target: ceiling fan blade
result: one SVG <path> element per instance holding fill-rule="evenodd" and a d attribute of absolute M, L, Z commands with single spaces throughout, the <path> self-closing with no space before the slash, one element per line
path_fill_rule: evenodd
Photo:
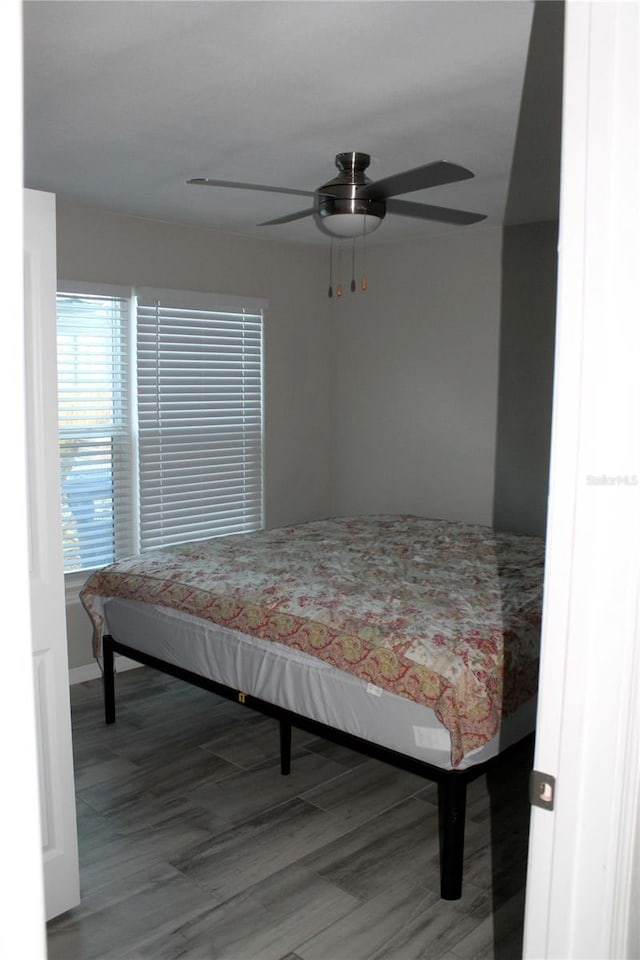
<path fill-rule="evenodd" d="M 487 219 L 485 215 L 462 210 L 393 199 L 389 199 L 386 204 L 387 212 L 404 216 L 435 221 L 457 225 L 468 225 Z"/>
<path fill-rule="evenodd" d="M 279 193 L 291 195 L 314 197 L 316 192 L 279 187 L 268 186 L 249 183 L 220 180 L 205 178 L 195 178 L 187 181 L 187 184 L 194 185 L 225 187 L 240 189 Z"/>
<path fill-rule="evenodd" d="M 315 212 L 315 208 L 312 207 L 298 212 L 260 223 L 258 226 L 275 225 L 281 224 L 297 220 L 311 215 Z"/>
<path fill-rule="evenodd" d="M 461 166 L 443 161 L 438 161 L 415 168 L 367 184 L 359 190 L 362 195 L 370 199 L 385 199 L 399 195 L 474 177 L 472 172 Z"/>

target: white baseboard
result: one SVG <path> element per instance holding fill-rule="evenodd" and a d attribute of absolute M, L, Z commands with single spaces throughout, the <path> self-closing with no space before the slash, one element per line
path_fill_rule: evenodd
<path fill-rule="evenodd" d="M 100 678 L 102 675 L 99 664 L 95 661 L 92 663 L 69 669 L 69 683 L 72 685 Z M 127 657 L 121 656 L 116 654 L 115 659 L 115 667 L 117 673 L 141 667 L 144 665 Z"/>

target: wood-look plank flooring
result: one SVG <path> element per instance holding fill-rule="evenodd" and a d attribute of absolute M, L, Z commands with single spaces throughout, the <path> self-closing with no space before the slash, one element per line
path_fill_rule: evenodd
<path fill-rule="evenodd" d="M 292 775 L 280 776 L 278 724 L 243 707 L 144 667 L 117 676 L 117 723 L 107 727 L 103 722 L 102 685 L 97 679 L 71 689 L 82 904 L 48 924 L 48 960 L 446 960 L 516 960 L 520 958 L 529 811 L 527 799 L 528 752 L 523 750 L 508 766 L 469 785 L 463 897 L 457 902 L 439 900 L 436 789 L 430 782 L 299 731 L 294 731 Z"/>

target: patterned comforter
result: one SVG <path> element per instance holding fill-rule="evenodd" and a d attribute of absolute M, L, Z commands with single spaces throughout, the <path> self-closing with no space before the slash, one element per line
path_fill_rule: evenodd
<path fill-rule="evenodd" d="M 94 654 L 100 655 L 104 601 L 115 596 L 176 609 L 260 638 L 292 646 L 385 689 L 432 708 L 451 735 L 452 765 L 496 735 L 502 718 L 536 694 L 545 543 L 539 538 L 495 532 L 488 527 L 409 516 L 368 516 L 310 522 L 269 531 L 189 543 L 121 560 L 91 575 L 80 597 L 94 624 Z"/>

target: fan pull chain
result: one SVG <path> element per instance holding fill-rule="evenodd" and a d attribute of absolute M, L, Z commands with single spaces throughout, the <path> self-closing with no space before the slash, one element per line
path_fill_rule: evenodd
<path fill-rule="evenodd" d="M 355 259 L 356 243 L 356 239 L 354 236 L 352 243 L 352 275 L 350 287 L 352 293 L 356 291 L 355 270 Z"/>
<path fill-rule="evenodd" d="M 343 244 L 338 240 L 337 245 L 337 264 L 334 246 L 335 240 L 331 238 L 329 252 L 329 277 L 328 298 L 343 298 L 344 288 L 342 280 L 342 250 Z M 366 274 L 366 223 L 363 228 L 362 245 L 362 275 L 359 286 L 362 291 L 366 291 L 368 287 L 368 282 Z M 352 263 L 351 278 L 349 287 L 352 293 L 357 291 L 358 285 L 356 278 L 356 247 L 357 237 L 353 237 L 352 242 L 351 257 Z"/>
<path fill-rule="evenodd" d="M 368 283 L 366 275 L 366 213 L 363 219 L 362 255 L 363 267 L 363 273 L 360 285 L 362 292 L 367 291 L 368 287 Z"/>
<path fill-rule="evenodd" d="M 338 267 L 337 271 L 338 281 L 336 287 L 336 297 L 341 298 L 343 294 L 343 288 L 341 280 L 342 272 L 342 247 L 340 243 L 338 245 Z"/>

